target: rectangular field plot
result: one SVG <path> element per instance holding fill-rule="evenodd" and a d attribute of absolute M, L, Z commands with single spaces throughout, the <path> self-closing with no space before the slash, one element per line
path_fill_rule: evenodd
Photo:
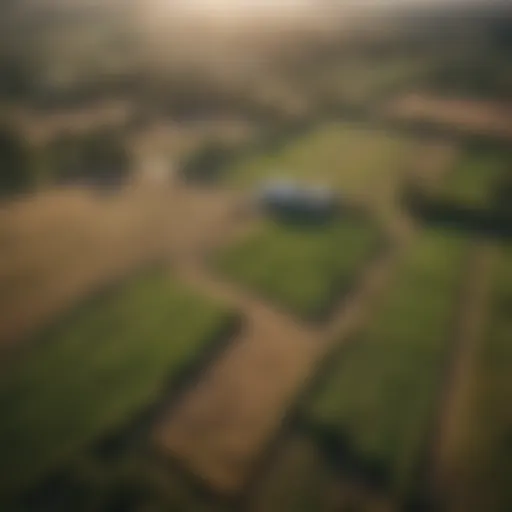
<path fill-rule="evenodd" d="M 408 485 L 415 467 L 418 463 L 432 416 L 445 361 L 451 348 L 452 325 L 464 275 L 466 241 L 436 232 L 427 232 L 416 240 L 380 308 L 370 322 L 327 371 L 326 375 L 305 406 L 304 417 L 311 432 L 325 448 L 327 456 L 367 479 L 400 495 Z"/>
<path fill-rule="evenodd" d="M 457 420 L 457 430 L 459 434 L 454 461 L 453 474 L 458 475 L 462 498 L 462 507 L 469 512 L 484 510 L 503 512 L 512 510 L 512 327 L 512 246 L 510 245 L 501 251 L 495 264 L 486 327 L 475 354 L 468 397 Z"/>
<path fill-rule="evenodd" d="M 394 189 L 398 178 L 418 148 L 418 144 L 403 136 L 388 134 L 382 131 L 363 128 L 351 124 L 331 123 L 285 142 L 277 148 L 253 155 L 241 160 L 226 170 L 226 177 L 230 183 L 240 186 L 253 186 L 268 178 L 283 177 L 295 178 L 323 183 L 338 187 L 348 196 L 357 195 L 378 194 L 382 196 Z"/>
<path fill-rule="evenodd" d="M 301 316 L 313 318 L 326 314 L 337 299 L 347 292 L 377 248 L 379 241 L 377 228 L 364 219 L 347 219 L 322 225 L 306 226 L 273 223 L 269 222 L 263 225 L 260 231 L 220 254 L 218 260 L 219 268 L 224 274 Z"/>
<path fill-rule="evenodd" d="M 190 293 L 171 280 L 164 272 L 137 279 L 88 303 L 37 340 L 32 350 L 15 361 L 10 368 L 3 368 L 0 380 L 0 409 L 2 417 L 0 424 L 0 473 L 2 477 L 0 491 L 12 491 L 30 484 L 67 462 L 98 437 L 112 432 L 154 401 L 172 378 L 184 371 L 207 345 L 227 332 L 232 316 L 216 305 Z"/>

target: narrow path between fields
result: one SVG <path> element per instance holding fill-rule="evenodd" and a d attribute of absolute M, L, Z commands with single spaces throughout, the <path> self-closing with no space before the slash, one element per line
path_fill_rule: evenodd
<path fill-rule="evenodd" d="M 315 327 L 275 308 L 263 299 L 217 277 L 209 271 L 204 252 L 220 243 L 237 230 L 204 233 L 208 240 L 173 256 L 173 269 L 183 281 L 208 296 L 217 298 L 242 313 L 243 325 L 240 334 L 220 357 L 202 373 L 197 382 L 188 389 L 156 427 L 155 435 L 158 443 L 217 492 L 227 494 L 236 493 L 246 484 L 259 460 L 276 434 L 288 409 L 312 375 L 321 359 L 333 345 L 341 342 L 362 322 L 369 303 L 383 287 L 401 252 L 400 244 L 384 253 L 368 266 L 356 289 L 341 305 L 328 323 Z"/>
<path fill-rule="evenodd" d="M 426 490 L 430 497 L 428 506 L 432 510 L 452 510 L 448 504 L 457 480 L 455 475 L 450 474 L 450 463 L 454 448 L 461 433 L 460 428 L 461 409 L 464 405 L 471 376 L 471 370 L 479 339 L 485 326 L 485 313 L 490 291 L 490 274 L 495 250 L 488 242 L 476 241 L 471 254 L 465 287 L 462 298 L 462 302 L 455 330 L 456 339 L 452 361 L 443 390 L 437 422 L 435 426 L 426 464 L 425 476 L 426 480 Z"/>

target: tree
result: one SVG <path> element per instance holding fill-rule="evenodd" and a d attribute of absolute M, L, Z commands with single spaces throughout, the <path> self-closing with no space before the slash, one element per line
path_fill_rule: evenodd
<path fill-rule="evenodd" d="M 55 181 L 85 183 L 95 185 L 118 185 L 125 181 L 130 172 L 130 159 L 120 134 L 114 131 L 106 130 L 100 130 L 84 135 L 65 135 L 54 141 L 48 149 L 49 157 L 48 156 L 49 165 L 53 170 Z"/>
<path fill-rule="evenodd" d="M 8 128 L 2 127 L 0 130 L 0 195 L 6 195 L 15 194 L 28 190 L 36 180 L 35 171 L 32 165 L 31 151 L 28 145 L 20 135 Z"/>
<path fill-rule="evenodd" d="M 224 167 L 233 155 L 233 150 L 219 141 L 210 140 L 197 151 L 192 154 L 185 162 L 183 166 L 183 176 L 188 180 L 209 183 L 215 182 L 219 177 Z"/>
<path fill-rule="evenodd" d="M 501 214 L 512 217 L 512 174 L 511 170 L 507 169 L 503 174 L 497 181 L 494 188 L 494 196 L 495 198 L 497 211 Z"/>

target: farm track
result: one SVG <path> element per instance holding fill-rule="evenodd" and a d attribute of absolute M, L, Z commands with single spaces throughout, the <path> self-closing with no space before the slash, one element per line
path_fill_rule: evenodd
<path fill-rule="evenodd" d="M 460 433 L 460 423 L 470 384 L 472 366 L 479 340 L 484 328 L 486 307 L 490 291 L 490 274 L 495 253 L 494 248 L 487 242 L 478 240 L 472 249 L 467 274 L 468 279 L 463 290 L 462 301 L 455 329 L 455 345 L 442 393 L 437 420 L 434 425 L 433 434 L 428 451 L 424 473 L 426 492 L 430 497 L 427 509 L 434 512 L 446 510 L 456 510 L 457 478 L 450 469 L 454 452 Z"/>
<path fill-rule="evenodd" d="M 199 380 L 189 388 L 156 427 L 155 434 L 158 444 L 175 457 L 217 493 L 231 495 L 241 491 L 251 477 L 277 433 L 289 409 L 330 349 L 347 338 L 363 320 L 368 304 L 385 284 L 400 254 L 399 249 L 385 251 L 369 266 L 352 295 L 343 301 L 327 323 L 319 326 L 304 323 L 285 312 L 275 309 L 264 300 L 218 278 L 210 272 L 201 252 L 176 255 L 174 265 L 177 275 L 192 287 L 231 306 L 242 314 L 243 327 L 239 335 L 218 359 L 200 375 Z"/>

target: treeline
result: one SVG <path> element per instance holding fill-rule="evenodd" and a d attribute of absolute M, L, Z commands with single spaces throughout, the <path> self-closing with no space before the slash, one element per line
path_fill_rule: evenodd
<path fill-rule="evenodd" d="M 471 232 L 479 232 L 508 237 L 512 236 L 512 156 L 509 149 L 495 142 L 479 140 L 465 146 L 467 164 L 451 184 L 431 187 L 423 185 L 412 177 L 404 184 L 403 197 L 404 205 L 416 216 L 428 223 L 450 226 Z M 489 164 L 479 169 L 478 184 L 482 196 L 476 197 L 465 193 L 466 181 L 475 180 L 474 171 L 469 166 L 480 158 L 489 158 L 489 156 L 497 160 L 497 173 Z"/>
<path fill-rule="evenodd" d="M 5 128 L 0 128 L 0 195 L 9 195 L 23 192 L 32 188 L 35 184 L 37 177 L 36 167 L 32 150 L 27 142 L 18 134 L 12 130 Z"/>
<path fill-rule="evenodd" d="M 81 135 L 62 135 L 43 147 L 37 147 L 27 141 L 22 135 L 12 128 L 2 127 L 0 131 L 0 196 L 5 197 L 31 192 L 43 186 L 69 183 L 104 187 L 119 186 L 129 178 L 131 171 L 131 160 L 125 146 L 122 134 L 111 130 L 99 130 Z"/>

